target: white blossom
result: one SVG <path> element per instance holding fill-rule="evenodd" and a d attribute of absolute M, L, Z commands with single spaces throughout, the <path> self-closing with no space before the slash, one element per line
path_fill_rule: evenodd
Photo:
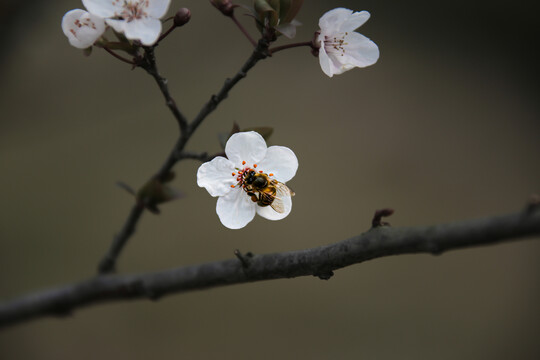
<path fill-rule="evenodd" d="M 298 166 L 298 161 L 293 151 L 286 147 L 280 146 L 271 146 L 267 148 L 264 138 L 258 133 L 252 131 L 233 134 L 226 143 L 225 152 L 227 158 L 219 156 L 201 165 L 197 173 L 197 184 L 207 189 L 211 196 L 218 197 L 216 211 L 222 224 L 231 229 L 240 229 L 247 225 L 254 217 L 256 213 L 267 219 L 278 220 L 285 218 L 290 213 L 292 206 L 291 193 L 281 193 L 278 200 L 281 207 L 278 212 L 273 206 L 260 206 L 248 192 L 249 187 L 246 183 L 247 175 L 253 172 L 267 176 L 271 181 L 275 180 L 286 188 L 283 184 L 295 176 Z"/>
<path fill-rule="evenodd" d="M 319 53 L 319 57 L 320 65 L 324 73 L 330 77 L 334 75 L 342 73 L 355 67 L 365 67 L 373 64 L 379 59 L 379 50 L 376 44 L 366 37 L 354 31 L 368 20 L 370 15 L 367 11 L 355 12 L 351 10 L 343 8 L 337 8 L 327 12 L 320 18 L 319 23 L 320 30 L 316 40 L 318 46 L 320 46 Z"/>
<path fill-rule="evenodd" d="M 116 31 L 125 35 L 127 39 L 138 40 L 144 45 L 151 45 L 155 43 L 159 37 L 162 29 L 162 25 L 160 20 L 166 13 L 170 4 L 170 0 L 134 0 L 130 1 L 124 0 L 83 0 L 83 3 L 90 13 L 105 18 L 106 23 Z"/>
<path fill-rule="evenodd" d="M 101 37 L 105 30 L 105 23 L 103 19 L 84 10 L 79 9 L 75 9 L 67 12 L 63 17 L 61 26 L 64 33 L 68 38 L 71 45 L 77 48 L 84 49 L 90 47 Z"/>

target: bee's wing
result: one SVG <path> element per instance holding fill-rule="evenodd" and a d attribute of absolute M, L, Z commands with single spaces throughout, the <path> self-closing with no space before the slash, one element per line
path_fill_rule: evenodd
<path fill-rule="evenodd" d="M 295 193 L 283 183 L 275 181 L 274 185 L 276 188 L 276 195 L 273 201 L 270 206 L 277 212 L 280 213 L 284 213 L 285 211 L 285 205 L 283 199 L 283 198 L 287 197 L 291 197 L 295 195 Z"/>
<path fill-rule="evenodd" d="M 291 196 L 291 197 L 295 195 L 294 191 L 293 191 L 286 185 L 280 182 L 274 180 L 274 185 L 276 188 L 276 195 L 277 197 L 284 196 Z"/>

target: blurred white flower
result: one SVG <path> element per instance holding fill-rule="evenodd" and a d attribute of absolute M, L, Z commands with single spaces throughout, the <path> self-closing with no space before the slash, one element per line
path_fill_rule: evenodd
<path fill-rule="evenodd" d="M 64 33 L 68 38 L 71 45 L 77 48 L 84 49 L 90 47 L 101 37 L 105 30 L 105 23 L 103 19 L 87 12 L 87 11 L 79 9 L 75 9 L 67 12 L 63 17 L 61 26 Z"/>
<path fill-rule="evenodd" d="M 125 35 L 127 39 L 138 40 L 144 45 L 151 45 L 155 43 L 159 37 L 162 29 L 162 25 L 160 20 L 166 13 L 170 4 L 170 0 L 134 0 L 130 1 L 124 0 L 82 0 L 84 5 L 90 13 L 105 18 L 106 23 L 116 31 Z"/>
<path fill-rule="evenodd" d="M 368 20 L 370 15 L 367 11 L 355 12 L 351 10 L 343 8 L 337 8 L 327 12 L 320 18 L 319 23 L 320 30 L 316 40 L 318 46 L 320 46 L 319 53 L 319 57 L 320 65 L 324 73 L 330 77 L 334 75 L 342 73 L 355 67 L 365 67 L 373 64 L 379 59 L 379 50 L 376 44 L 366 37 L 354 31 Z"/>
<path fill-rule="evenodd" d="M 267 148 L 264 138 L 255 131 L 232 134 L 226 145 L 225 150 L 227 158 L 219 156 L 199 167 L 197 174 L 197 182 L 199 186 L 207 189 L 211 196 L 218 197 L 216 210 L 222 224 L 231 229 L 240 229 L 247 225 L 254 217 L 256 213 L 265 218 L 272 220 L 279 220 L 285 218 L 290 212 L 292 208 L 291 196 L 295 194 L 283 184 L 295 176 L 298 166 L 298 161 L 293 151 L 286 147 L 280 146 L 272 146 Z M 275 196 L 265 197 L 275 190 Z"/>

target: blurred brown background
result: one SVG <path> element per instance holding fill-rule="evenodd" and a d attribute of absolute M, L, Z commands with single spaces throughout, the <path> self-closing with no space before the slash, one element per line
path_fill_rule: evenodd
<path fill-rule="evenodd" d="M 373 16 L 359 31 L 379 44 L 382 56 L 375 66 L 328 79 L 306 47 L 282 52 L 256 66 L 215 113 L 208 118 L 188 146 L 193 151 L 218 151 L 217 133 L 229 130 L 235 120 L 243 127 L 268 125 L 276 127 L 271 143 L 292 147 L 301 165 L 291 185 L 297 193 L 292 214 L 280 223 L 257 218 L 241 231 L 224 229 L 215 214 L 215 200 L 195 184 L 198 162 L 180 162 L 174 184 L 187 195 L 185 199 L 162 206 L 161 216 L 146 214 L 117 264 L 121 273 L 145 272 L 230 258 L 235 248 L 256 253 L 278 252 L 313 247 L 344 239 L 367 230 L 374 209 L 390 206 L 397 211 L 389 220 L 393 226 L 426 225 L 510 212 L 522 208 L 530 194 L 540 192 L 538 73 L 538 21 L 531 1 L 455 1 L 451 2 L 343 1 L 305 1 L 297 41 L 310 40 L 321 14 L 337 6 L 370 11 Z M 44 318 L 0 332 L 0 359 L 446 359 L 538 359 L 540 322 L 540 242 L 530 239 L 515 243 L 450 252 L 438 257 L 424 255 L 383 258 L 337 271 L 329 282 L 312 277 L 247 284 L 166 297 L 158 302 L 141 301 L 106 304 L 81 309 L 68 319 Z M 59 24 L 64 12 L 83 5 L 74 1 L 28 2 L 20 12 L 13 1 L 4 6 L 0 63 L 0 298 L 4 299 L 90 277 L 131 208 L 132 198 L 113 184 L 119 179 L 137 188 L 160 166 L 177 136 L 176 125 L 152 79 L 141 70 L 131 69 L 97 48 L 89 59 L 67 43 Z M 184 6 L 192 9 L 192 22 L 169 37 L 157 50 L 159 66 L 183 112 L 192 118 L 228 76 L 233 76 L 250 54 L 250 46 L 231 23 L 205 1 L 173 1 L 171 10 Z M 241 20 L 253 30 L 250 18 Z"/>

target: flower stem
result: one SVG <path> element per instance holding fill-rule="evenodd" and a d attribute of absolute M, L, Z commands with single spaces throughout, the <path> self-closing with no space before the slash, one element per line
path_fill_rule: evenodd
<path fill-rule="evenodd" d="M 273 54 L 279 51 L 292 48 L 306 46 L 310 46 L 313 50 L 315 47 L 312 41 L 306 41 L 308 42 L 303 42 L 290 44 L 279 46 L 269 49 L 269 51 L 272 55 Z"/>
<path fill-rule="evenodd" d="M 103 49 L 116 58 L 124 62 L 132 65 L 136 65 L 134 61 L 128 59 L 123 57 L 112 50 L 106 46 L 102 46 Z"/>
<path fill-rule="evenodd" d="M 231 14 L 230 17 L 240 30 L 246 37 L 254 47 L 257 45 L 256 41 L 251 37 L 247 31 L 243 26 L 237 19 L 234 15 L 235 14 Z"/>
<path fill-rule="evenodd" d="M 156 43 L 157 44 L 158 44 L 166 37 L 177 27 L 176 24 L 173 24 L 167 31 L 162 34 L 161 35 L 158 39 Z"/>

